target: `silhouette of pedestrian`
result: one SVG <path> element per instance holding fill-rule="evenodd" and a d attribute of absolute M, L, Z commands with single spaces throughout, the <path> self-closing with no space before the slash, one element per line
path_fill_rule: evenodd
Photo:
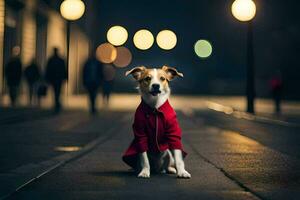
<path fill-rule="evenodd" d="M 61 109 L 60 96 L 61 92 L 61 88 L 64 81 L 67 80 L 68 74 L 65 63 L 64 59 L 59 56 L 59 52 L 58 48 L 54 48 L 53 51 L 53 56 L 49 58 L 48 62 L 47 63 L 45 76 L 46 80 L 52 87 L 54 91 L 54 96 L 55 106 L 54 108 L 55 112 L 59 112 Z"/>
<path fill-rule="evenodd" d="M 102 65 L 96 58 L 95 55 L 92 55 L 87 61 L 84 66 L 83 71 L 83 83 L 88 92 L 90 104 L 90 110 L 91 114 L 95 114 L 96 112 L 95 104 L 98 90 L 101 84 L 103 78 Z"/>
<path fill-rule="evenodd" d="M 281 104 L 282 86 L 282 80 L 280 71 L 279 71 L 271 78 L 270 83 L 270 84 L 272 95 L 274 102 L 275 106 L 275 110 L 276 114 L 280 114 L 281 110 Z"/>
<path fill-rule="evenodd" d="M 38 82 L 39 82 L 41 78 L 40 69 L 38 65 L 36 63 L 35 59 L 32 59 L 31 64 L 26 67 L 24 71 L 24 74 L 28 85 L 29 95 L 29 104 L 31 105 L 34 103 L 33 100 L 36 102 Z"/>
<path fill-rule="evenodd" d="M 14 47 L 12 52 L 12 56 L 10 60 L 8 62 L 5 67 L 5 75 L 10 97 L 12 107 L 13 106 L 17 105 L 16 104 L 17 97 L 22 75 L 22 64 L 20 58 L 20 48 L 18 47 Z"/>
<path fill-rule="evenodd" d="M 112 65 L 108 64 L 105 64 L 103 68 L 103 92 L 103 102 L 105 107 L 108 107 L 110 98 L 111 91 L 112 93 L 114 79 L 115 73 L 115 69 Z"/>

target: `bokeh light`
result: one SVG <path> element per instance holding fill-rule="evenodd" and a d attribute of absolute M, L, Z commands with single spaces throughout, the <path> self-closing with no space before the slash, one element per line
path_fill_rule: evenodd
<path fill-rule="evenodd" d="M 111 63 L 116 59 L 117 55 L 117 51 L 115 47 L 109 43 L 103 43 L 97 47 L 96 54 L 97 59 L 103 63 Z"/>
<path fill-rule="evenodd" d="M 108 42 L 109 42 L 114 45 L 117 46 L 123 45 L 127 40 L 128 38 L 128 33 L 126 29 L 124 27 L 120 26 L 114 26 L 110 28 L 107 33 L 107 38 Z"/>
<path fill-rule="evenodd" d="M 169 30 L 163 30 L 159 32 L 156 38 L 156 41 L 159 47 L 165 50 L 169 50 L 174 48 L 175 47 L 177 43 L 177 39 L 176 35 L 173 31 Z"/>
<path fill-rule="evenodd" d="M 256 12 L 256 7 L 255 3 L 251 0 L 235 0 L 232 5 L 231 10 L 234 17 L 240 21 L 248 21 L 252 20 L 255 16 Z"/>
<path fill-rule="evenodd" d="M 143 29 L 138 31 L 137 31 L 134 36 L 133 39 L 134 44 L 138 49 L 145 50 L 149 49 L 153 44 L 154 42 L 154 38 L 151 32 L 145 29 Z"/>
<path fill-rule="evenodd" d="M 212 46 L 209 41 L 205 40 L 199 40 L 195 43 L 194 48 L 194 50 L 197 56 L 199 56 L 201 58 L 205 58 L 209 57 L 212 53 Z"/>
<path fill-rule="evenodd" d="M 84 3 L 80 0 L 64 0 L 60 6 L 60 10 L 61 14 L 65 19 L 70 20 L 76 20 L 80 18 L 81 18 L 85 11 L 85 7 Z"/>
<path fill-rule="evenodd" d="M 125 67 L 129 65 L 132 59 L 132 55 L 129 49 L 125 47 L 121 46 L 123 47 L 119 47 L 115 48 L 117 49 L 117 57 L 113 63 L 116 67 Z"/>

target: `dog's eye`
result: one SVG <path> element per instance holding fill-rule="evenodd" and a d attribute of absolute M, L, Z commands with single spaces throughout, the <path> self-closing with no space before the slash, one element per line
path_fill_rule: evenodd
<path fill-rule="evenodd" d="M 160 77 L 161 82 L 162 81 L 165 81 L 167 79 L 164 77 Z"/>
<path fill-rule="evenodd" d="M 151 77 L 147 77 L 146 76 L 145 81 L 151 81 Z"/>

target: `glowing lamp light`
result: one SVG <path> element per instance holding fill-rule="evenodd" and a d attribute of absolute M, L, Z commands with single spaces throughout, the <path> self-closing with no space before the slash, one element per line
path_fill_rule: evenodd
<path fill-rule="evenodd" d="M 124 27 L 120 26 L 114 26 L 110 28 L 107 33 L 107 38 L 108 42 L 109 42 L 114 45 L 117 46 L 123 45 L 127 40 L 128 36 L 128 32 L 127 31 Z"/>
<path fill-rule="evenodd" d="M 165 50 L 169 50 L 174 48 L 176 46 L 177 40 L 176 34 L 173 31 L 169 30 L 163 30 L 159 32 L 156 38 L 156 41 L 159 47 Z"/>
<path fill-rule="evenodd" d="M 85 4 L 80 0 L 64 0 L 60 6 L 60 10 L 61 14 L 65 19 L 70 20 L 76 20 L 80 18 L 81 18 L 85 11 Z"/>
<path fill-rule="evenodd" d="M 201 58 L 205 58 L 209 57 L 212 53 L 212 45 L 206 40 L 199 40 L 195 43 L 194 48 L 194 50 L 197 56 L 199 56 Z"/>
<path fill-rule="evenodd" d="M 231 10 L 234 17 L 240 21 L 248 21 L 252 20 L 255 16 L 256 12 L 256 7 L 255 3 L 251 0 L 235 0 L 232 5 Z"/>
<path fill-rule="evenodd" d="M 129 49 L 125 47 L 118 47 L 116 48 L 117 50 L 117 57 L 113 63 L 116 67 L 120 67 L 120 68 L 128 66 L 131 62 L 132 58 L 132 55 Z"/>
<path fill-rule="evenodd" d="M 115 47 L 109 43 L 104 43 L 100 45 L 99 45 L 96 50 L 96 55 L 97 59 L 103 63 L 111 63 L 116 59 L 117 55 L 117 51 Z"/>
<path fill-rule="evenodd" d="M 154 38 L 151 32 L 145 29 L 143 29 L 138 31 L 137 31 L 134 36 L 133 39 L 134 44 L 136 47 L 137 48 L 141 50 L 146 50 L 148 49 L 152 46 L 154 42 Z"/>

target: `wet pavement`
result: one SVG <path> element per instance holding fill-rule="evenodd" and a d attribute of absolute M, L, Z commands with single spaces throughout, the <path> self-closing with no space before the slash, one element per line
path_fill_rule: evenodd
<path fill-rule="evenodd" d="M 19 161 L 24 156 L 24 163 L 20 162 L 19 165 L 31 163 L 36 163 L 61 153 L 54 150 L 56 146 L 82 147 L 99 137 L 106 138 L 101 143 L 97 143 L 93 148 L 61 165 L 23 188 L 7 199 L 130 199 L 214 199 L 300 199 L 300 162 L 299 153 L 300 147 L 298 137 L 299 128 L 236 118 L 222 113 L 206 110 L 199 110 L 189 114 L 178 111 L 178 118 L 183 130 L 183 142 L 185 149 L 189 154 L 186 159 L 186 167 L 192 175 L 192 179 L 188 180 L 177 179 L 174 175 L 158 174 L 152 174 L 150 179 L 138 179 L 134 173 L 121 161 L 121 156 L 133 137 L 131 127 L 133 112 L 124 112 L 106 111 L 101 113 L 95 118 L 82 111 L 69 111 L 61 115 L 19 122 L 14 125 L 1 125 L 1 134 L 7 138 L 2 144 L 2 152 L 8 152 L 13 149 L 17 153 L 1 153 L 7 158 L 1 157 L 2 169 L 0 177 L 16 166 L 13 161 Z M 28 157 L 21 153 L 29 150 Z M 1 187 L 5 188 L 5 183 L 1 180 Z M 15 139 L 8 136 L 16 134 Z M 4 149 L 5 143 L 11 144 Z"/>
<path fill-rule="evenodd" d="M 111 124 L 114 119 L 122 116 L 122 113 L 103 113 L 95 117 L 91 117 L 88 113 L 81 111 L 70 111 L 64 112 L 60 115 L 54 115 L 52 111 L 32 109 L 15 109 L 10 112 L 6 111 L 6 118 L 1 120 L 2 124 L 0 124 L 1 131 L 0 152 L 1 161 L 0 170 L 0 174 L 29 163 L 37 163 L 73 150 L 67 147 L 80 148 L 100 135 L 104 134 L 111 128 Z"/>
<path fill-rule="evenodd" d="M 210 110 L 199 110 L 194 112 L 193 119 L 198 123 L 204 125 L 208 125 L 222 129 L 227 130 L 235 131 L 260 143 L 284 154 L 287 154 L 293 157 L 296 157 L 300 159 L 300 141 L 300 123 L 286 123 L 284 124 L 271 121 L 258 121 L 255 119 L 243 119 L 226 114 L 221 112 L 217 112 Z"/>

